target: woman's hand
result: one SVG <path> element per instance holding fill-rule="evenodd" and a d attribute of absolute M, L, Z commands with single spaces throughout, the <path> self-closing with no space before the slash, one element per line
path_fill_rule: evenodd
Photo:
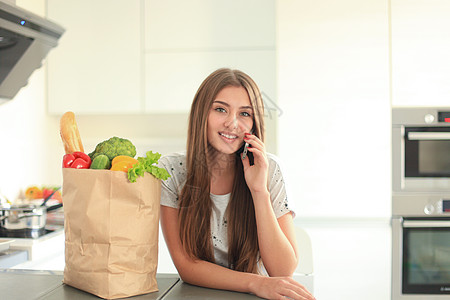
<path fill-rule="evenodd" d="M 251 292 L 260 297 L 267 299 L 287 299 L 284 297 L 289 297 L 290 299 L 313 300 L 315 299 L 313 295 L 303 286 L 290 277 L 273 277 L 257 276 L 259 277 L 250 284 L 250 288 Z"/>
<path fill-rule="evenodd" d="M 267 192 L 268 190 L 267 186 L 268 174 L 268 160 L 266 155 L 264 143 L 260 139 L 254 135 L 246 134 L 244 141 L 252 145 L 248 147 L 248 151 L 252 153 L 254 158 L 254 163 L 251 167 L 248 156 L 242 160 L 244 169 L 244 173 L 246 182 L 249 188 L 252 193 Z M 241 156 L 242 159 L 242 153 Z"/>

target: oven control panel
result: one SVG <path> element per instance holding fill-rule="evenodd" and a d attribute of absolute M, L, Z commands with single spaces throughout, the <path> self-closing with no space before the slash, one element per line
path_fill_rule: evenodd
<path fill-rule="evenodd" d="M 450 200 L 442 200 L 442 213 L 450 213 Z"/>
<path fill-rule="evenodd" d="M 424 208 L 424 212 L 426 215 L 430 215 L 449 214 L 450 216 L 450 200 L 440 200 L 434 203 L 428 203 Z"/>
<path fill-rule="evenodd" d="M 392 202 L 392 212 L 393 216 L 414 217 L 423 216 L 450 217 L 450 194 L 442 195 L 428 195 L 424 193 L 410 194 L 402 193 L 404 194 L 397 194 L 393 195 Z"/>

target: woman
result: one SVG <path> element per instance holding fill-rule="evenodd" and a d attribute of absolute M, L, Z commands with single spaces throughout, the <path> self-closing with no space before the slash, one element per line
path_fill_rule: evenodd
<path fill-rule="evenodd" d="M 298 251 L 294 235 L 293 214 L 288 206 L 282 175 L 274 156 L 266 153 L 264 146 L 264 119 L 263 104 L 259 89 L 249 76 L 237 70 L 219 69 L 206 78 L 195 95 L 190 114 L 186 153 L 168 155 L 160 159 L 160 165 L 168 170 L 172 177 L 162 183 L 161 208 L 161 227 L 172 259 L 183 281 L 205 287 L 253 293 L 263 298 L 276 299 L 287 297 L 294 299 L 315 299 L 306 289 L 290 277 L 295 270 L 298 262 Z M 242 155 L 244 142 L 250 144 L 247 156 Z"/>

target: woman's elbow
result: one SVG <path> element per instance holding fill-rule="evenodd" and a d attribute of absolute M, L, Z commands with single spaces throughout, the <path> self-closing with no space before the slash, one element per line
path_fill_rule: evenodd
<path fill-rule="evenodd" d="M 297 259 L 291 263 L 286 264 L 284 265 L 278 264 L 277 267 L 272 270 L 267 270 L 270 277 L 292 277 L 295 272 L 296 268 L 297 270 L 298 261 Z"/>
<path fill-rule="evenodd" d="M 178 274 L 181 279 L 182 280 L 187 283 L 192 283 L 195 267 L 195 261 L 188 260 L 184 260 L 184 261 L 173 262 L 177 270 Z"/>
<path fill-rule="evenodd" d="M 178 274 L 180 278 L 183 282 L 190 283 L 191 283 L 191 279 L 189 275 L 190 272 L 182 268 L 177 268 Z"/>

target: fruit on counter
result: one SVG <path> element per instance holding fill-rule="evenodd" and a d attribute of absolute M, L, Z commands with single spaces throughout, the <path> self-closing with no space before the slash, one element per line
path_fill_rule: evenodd
<path fill-rule="evenodd" d="M 56 189 L 59 190 L 59 188 L 51 188 L 43 187 L 42 190 L 42 198 L 44 198 L 44 199 L 48 197 L 54 192 L 56 193 L 52 196 L 52 199 L 56 199 L 57 198 L 53 197 L 57 192 L 58 194 L 58 191 L 55 192 Z M 59 197 L 61 196 L 60 194 Z"/>
<path fill-rule="evenodd" d="M 91 164 L 90 169 L 109 169 L 111 166 L 110 160 L 109 160 L 108 156 L 104 155 L 105 154 L 100 154 L 93 159 Z"/>
<path fill-rule="evenodd" d="M 25 192 L 25 198 L 28 199 L 36 199 L 43 198 L 43 191 L 39 188 L 36 186 L 30 186 L 32 187 L 28 187 Z"/>
<path fill-rule="evenodd" d="M 74 113 L 69 111 L 62 115 L 60 122 L 60 133 L 64 146 L 66 154 L 70 154 L 74 152 L 84 152 L 84 150 L 79 132 Z"/>
<path fill-rule="evenodd" d="M 91 159 L 88 155 L 83 152 L 77 152 L 79 151 L 69 154 L 65 154 L 63 157 L 63 168 L 87 169 L 90 167 L 91 163 Z"/>
<path fill-rule="evenodd" d="M 56 191 L 51 198 L 60 201 L 62 201 L 62 197 L 60 191 L 59 192 L 60 187 L 45 186 L 41 188 L 37 186 L 30 186 L 26 189 L 25 194 L 25 198 L 29 200 L 45 198 L 49 196 L 56 190 Z"/>
<path fill-rule="evenodd" d="M 146 152 L 146 157 L 138 157 L 138 164 L 133 165 L 133 167 L 128 170 L 128 180 L 131 182 L 135 182 L 139 176 L 144 176 L 145 172 L 147 172 L 159 179 L 165 180 L 171 177 L 166 169 L 157 166 L 158 161 L 161 156 L 158 152 L 154 153 L 151 151 Z"/>
<path fill-rule="evenodd" d="M 102 154 L 107 156 L 112 161 L 116 156 L 123 155 L 134 157 L 136 154 L 136 149 L 130 140 L 122 138 L 117 137 L 113 137 L 100 143 L 96 146 L 94 151 L 89 154 L 92 160 L 96 158 L 97 156 Z"/>

